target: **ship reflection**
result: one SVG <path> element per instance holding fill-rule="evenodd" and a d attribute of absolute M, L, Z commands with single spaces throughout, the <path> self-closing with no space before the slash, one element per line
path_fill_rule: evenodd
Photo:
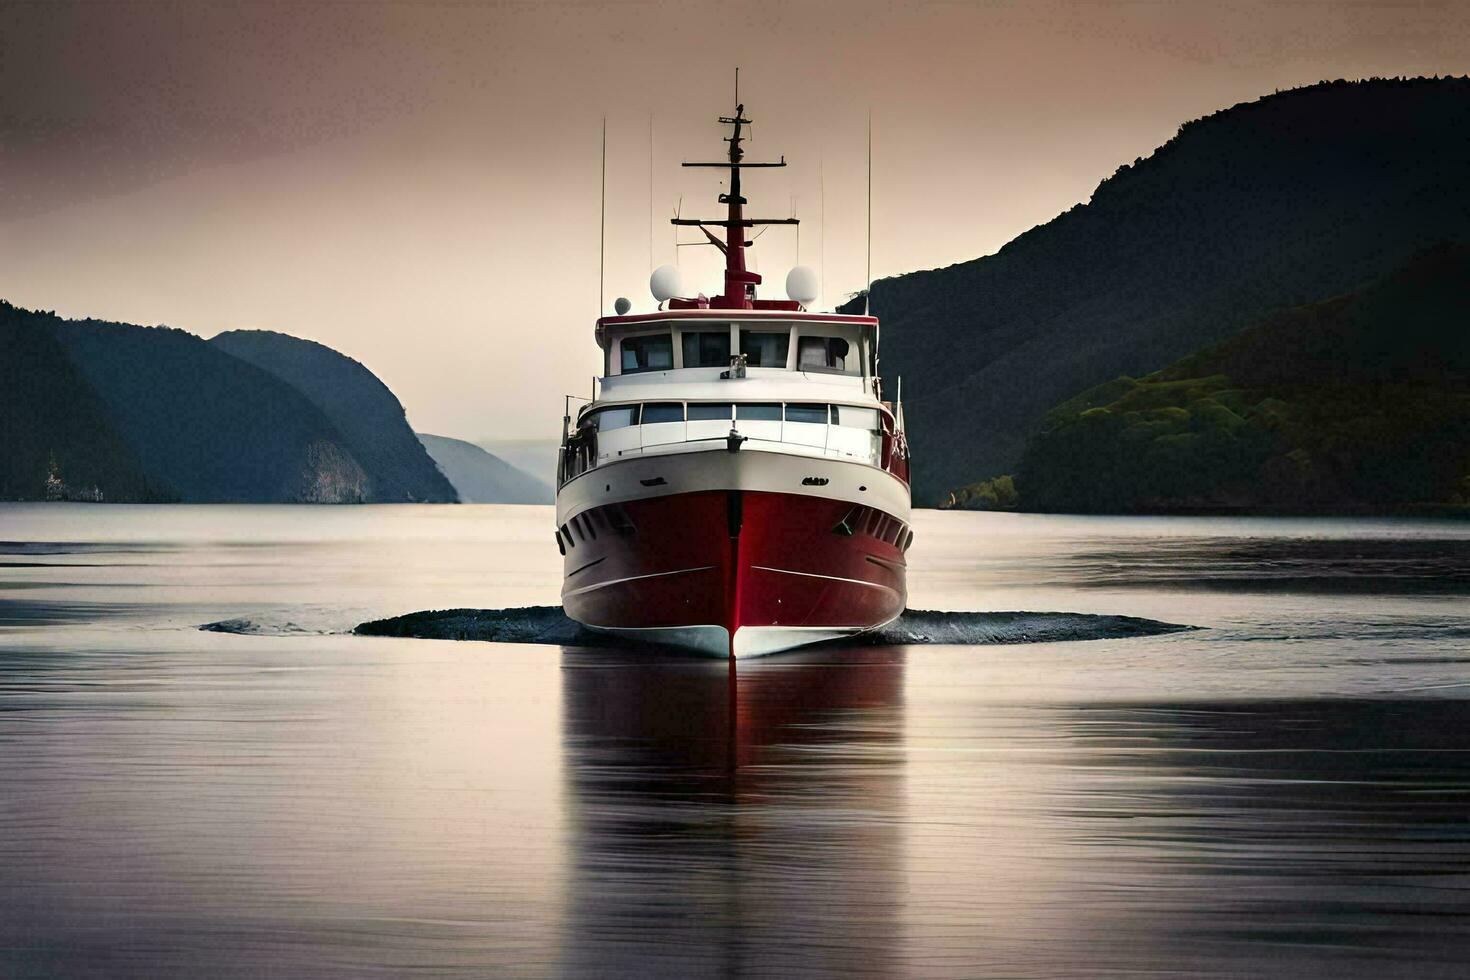
<path fill-rule="evenodd" d="M 739 665 L 681 659 L 648 660 L 568 651 L 564 660 L 564 711 L 570 876 L 563 972 L 572 975 L 847 972 L 882 973 L 901 942 L 896 914 L 902 900 L 902 650 L 877 649 L 799 654 Z"/>

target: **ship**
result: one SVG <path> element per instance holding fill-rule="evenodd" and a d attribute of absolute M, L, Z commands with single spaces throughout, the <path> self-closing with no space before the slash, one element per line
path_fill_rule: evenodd
<path fill-rule="evenodd" d="M 595 323 L 603 367 L 589 402 L 564 411 L 557 477 L 555 540 L 564 560 L 563 609 L 576 622 L 636 645 L 654 645 L 738 660 L 864 633 L 893 621 L 906 607 L 906 555 L 912 543 L 909 456 L 901 406 L 884 400 L 878 370 L 879 322 L 869 314 L 812 312 L 817 292 L 815 271 L 798 265 L 787 277 L 787 299 L 760 298 L 761 276 L 746 267 L 756 226 L 797 224 L 798 218 L 747 218 L 741 173 L 787 163 L 746 161 L 743 147 L 752 121 L 738 101 L 733 115 L 718 118 L 729 129 L 727 159 L 682 165 L 728 170 L 723 219 L 673 218 L 674 226 L 696 229 L 724 256 L 723 290 L 716 295 L 682 295 L 677 267 L 662 266 L 650 277 L 655 312 L 631 314 L 627 299 Z"/>

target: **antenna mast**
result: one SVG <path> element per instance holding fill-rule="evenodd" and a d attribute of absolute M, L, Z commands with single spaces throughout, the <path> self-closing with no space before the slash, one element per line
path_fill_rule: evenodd
<path fill-rule="evenodd" d="M 820 217 L 819 270 L 819 281 L 824 291 L 826 286 L 825 267 L 825 193 L 824 170 L 824 151 L 819 157 L 819 183 Z"/>
<path fill-rule="evenodd" d="M 868 315 L 870 311 L 870 300 L 872 284 L 871 265 L 872 241 L 872 124 L 870 107 L 868 114 L 867 125 L 867 201 L 866 224 L 866 262 L 865 277 L 866 287 L 864 293 L 864 314 Z"/>
<path fill-rule="evenodd" d="M 678 216 L 671 221 L 676 226 L 699 227 L 710 243 L 725 253 L 726 263 L 723 294 L 708 301 L 708 305 L 721 309 L 796 308 L 796 304 L 785 305 L 785 301 L 760 301 L 757 307 L 756 287 L 762 280 L 760 275 L 746 269 L 745 249 L 753 244 L 746 236 L 746 229 L 759 225 L 797 225 L 800 221 L 795 217 L 775 219 L 753 219 L 745 217 L 743 207 L 749 202 L 742 196 L 741 171 L 747 168 L 777 168 L 787 166 L 783 156 L 778 162 L 746 162 L 741 145 L 747 138 L 742 129 L 753 121 L 743 115 L 744 105 L 738 102 L 738 69 L 736 70 L 737 102 L 734 116 L 719 117 L 719 123 L 732 126 L 732 134 L 724 139 L 729 144 L 727 160 L 716 162 L 684 162 L 681 166 L 728 169 L 730 174 L 729 192 L 718 196 L 718 202 L 727 205 L 727 216 L 723 219 L 685 219 Z M 723 227 L 726 233 L 723 241 L 706 226 Z M 670 306 L 678 309 L 680 302 L 695 302 L 672 300 Z"/>
<path fill-rule="evenodd" d="M 599 271 L 599 301 L 598 316 L 601 317 L 605 308 L 605 242 L 606 196 L 606 116 L 602 120 L 601 152 L 600 201 Z"/>
<path fill-rule="evenodd" d="M 649 198 L 648 253 L 648 267 L 651 273 L 654 267 L 653 260 L 654 244 L 654 186 L 653 169 L 654 147 L 654 121 L 653 112 L 649 113 L 649 158 L 648 162 Z"/>

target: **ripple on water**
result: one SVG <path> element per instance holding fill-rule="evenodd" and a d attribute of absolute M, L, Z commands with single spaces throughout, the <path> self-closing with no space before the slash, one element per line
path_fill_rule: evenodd
<path fill-rule="evenodd" d="M 840 642 L 849 645 L 951 644 L 956 645 L 1036 643 L 1151 636 L 1196 629 L 1188 626 L 1128 616 L 1039 612 L 954 612 L 907 610 L 896 621 L 862 635 Z M 362 624 L 353 631 L 359 635 L 587 646 L 626 646 L 626 642 L 591 630 L 566 617 L 559 606 L 539 606 L 496 610 L 464 609 L 418 612 Z M 200 627 L 229 632 L 252 632 L 255 625 L 243 619 Z M 231 623 L 243 624 L 241 628 L 226 628 Z"/>

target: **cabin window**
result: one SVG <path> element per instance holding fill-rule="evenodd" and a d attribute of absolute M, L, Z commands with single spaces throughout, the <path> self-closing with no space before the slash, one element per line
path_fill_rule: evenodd
<path fill-rule="evenodd" d="M 777 332 L 761 332 L 741 329 L 740 336 L 741 353 L 746 356 L 749 367 L 777 368 L 785 369 L 787 362 L 790 337 L 789 331 Z"/>
<path fill-rule="evenodd" d="M 820 424 L 827 424 L 830 406 L 824 405 L 802 404 L 788 404 L 785 409 L 785 419 L 789 422 L 796 422 Z"/>
<path fill-rule="evenodd" d="M 688 408 L 688 420 L 692 422 L 697 421 L 729 421 L 732 416 L 732 403 L 689 403 Z"/>
<path fill-rule="evenodd" d="M 648 403 L 643 405 L 641 421 L 644 425 L 657 423 L 684 422 L 684 407 L 683 403 Z"/>
<path fill-rule="evenodd" d="M 799 338 L 797 369 L 804 372 L 836 373 L 856 376 L 860 374 L 859 359 L 852 354 L 848 340 L 840 337 L 812 337 L 804 336 Z"/>
<path fill-rule="evenodd" d="M 626 337 L 621 340 L 621 374 L 629 374 L 650 371 L 669 370 L 673 368 L 672 334 L 660 334 L 634 337 Z"/>
<path fill-rule="evenodd" d="M 838 425 L 879 431 L 879 414 L 876 409 L 872 409 L 841 405 L 833 406 L 834 414 L 833 422 Z"/>
<path fill-rule="evenodd" d="M 780 421 L 782 417 L 782 406 L 778 404 L 752 403 L 743 403 L 736 406 L 736 416 L 739 420 L 752 421 Z"/>
<path fill-rule="evenodd" d="M 638 424 L 638 405 L 596 409 L 583 418 L 583 424 L 589 424 L 596 430 L 600 432 L 609 431 Z"/>
<path fill-rule="evenodd" d="M 730 360 L 730 335 L 728 325 L 724 325 L 718 332 L 711 331 L 691 332 L 686 330 L 681 333 L 683 367 L 728 367 Z"/>

